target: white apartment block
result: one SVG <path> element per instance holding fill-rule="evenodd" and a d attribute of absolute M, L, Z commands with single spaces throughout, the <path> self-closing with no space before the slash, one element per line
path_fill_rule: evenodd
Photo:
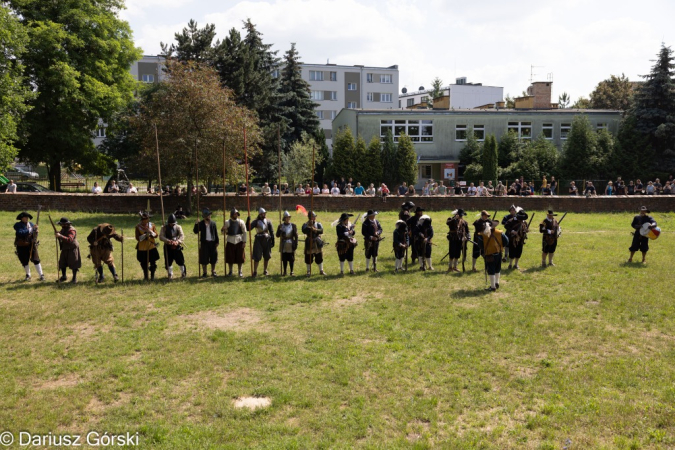
<path fill-rule="evenodd" d="M 483 86 L 482 83 L 467 83 L 466 78 L 456 78 L 456 83 L 443 88 L 443 95 L 449 98 L 445 101 L 440 103 L 441 109 L 472 109 L 487 105 L 493 105 L 503 101 L 503 87 L 489 86 Z M 404 88 L 398 99 L 398 108 L 403 109 L 419 109 L 425 107 L 430 95 L 431 89 L 423 89 L 413 92 L 409 92 Z M 438 109 L 439 105 L 435 105 L 434 108 Z"/>
<path fill-rule="evenodd" d="M 375 109 L 379 110 L 390 109 L 398 109 L 397 100 L 399 81 L 398 65 L 387 67 L 369 67 L 360 65 L 348 66 L 332 64 L 302 64 L 302 78 L 310 84 L 312 100 L 320 105 L 315 109 L 326 138 L 326 143 L 332 152 L 332 121 L 343 108 L 356 109 Z"/>

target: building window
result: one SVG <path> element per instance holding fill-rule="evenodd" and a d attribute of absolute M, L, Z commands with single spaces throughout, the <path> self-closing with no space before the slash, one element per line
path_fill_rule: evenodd
<path fill-rule="evenodd" d="M 542 132 L 546 140 L 552 140 L 553 138 L 553 124 L 551 123 L 544 123 L 542 127 Z"/>
<path fill-rule="evenodd" d="M 310 70 L 309 73 L 309 80 L 312 81 L 322 81 L 324 80 L 323 73 L 322 71 L 314 71 Z"/>
<path fill-rule="evenodd" d="M 519 139 L 523 139 L 524 140 L 532 138 L 532 122 L 508 122 L 508 131 L 513 131 Z"/>
<path fill-rule="evenodd" d="M 412 141 L 416 143 L 433 142 L 433 121 L 429 120 L 381 120 L 380 129 L 380 136 L 382 141 L 386 136 L 388 131 L 391 131 L 395 142 L 398 142 L 400 136 L 404 133 L 408 135 Z"/>
<path fill-rule="evenodd" d="M 329 92 L 329 96 L 328 100 L 336 101 L 337 99 L 337 91 L 327 91 Z"/>
<path fill-rule="evenodd" d="M 391 103 L 392 101 L 392 94 L 390 93 L 381 93 L 381 97 L 380 95 L 381 100 L 379 101 L 386 103 Z"/>
<path fill-rule="evenodd" d="M 427 96 L 422 96 L 421 99 L 421 104 L 425 104 L 429 102 L 429 97 Z"/>
<path fill-rule="evenodd" d="M 347 90 L 352 91 L 356 91 L 357 89 L 357 83 L 348 83 L 347 88 Z"/>
<path fill-rule="evenodd" d="M 279 69 L 274 69 L 272 72 L 272 77 L 276 79 L 279 78 L 280 74 L 280 73 Z"/>
<path fill-rule="evenodd" d="M 467 126 L 465 125 L 456 125 L 455 136 L 455 141 L 466 141 L 467 139 Z"/>
<path fill-rule="evenodd" d="M 317 109 L 316 114 L 318 118 L 318 119 L 323 120 L 324 118 L 324 111 L 318 110 Z"/>
<path fill-rule="evenodd" d="M 337 113 L 338 112 L 334 110 L 332 111 L 331 112 L 331 120 L 334 120 L 336 117 Z"/>
<path fill-rule="evenodd" d="M 596 127 L 597 132 L 599 132 L 604 129 L 604 130 L 608 130 L 608 124 L 606 123 L 598 123 Z"/>
<path fill-rule="evenodd" d="M 407 106 L 414 106 L 414 98 L 409 98 L 411 99 L 407 99 Z"/>
<path fill-rule="evenodd" d="M 320 101 L 324 99 L 324 91 L 311 91 L 311 99 L 313 100 Z"/>
<path fill-rule="evenodd" d="M 155 79 L 154 75 L 152 74 L 143 74 L 142 77 L 142 81 L 146 83 L 153 83 Z"/>
<path fill-rule="evenodd" d="M 337 81 L 337 72 L 330 72 L 330 81 Z"/>
<path fill-rule="evenodd" d="M 373 94 L 374 93 L 370 92 L 368 93 L 367 94 L 367 101 L 372 102 L 373 100 Z"/>
<path fill-rule="evenodd" d="M 347 108 L 350 109 L 356 109 L 357 107 L 357 102 L 347 102 Z"/>
<path fill-rule="evenodd" d="M 419 169 L 420 177 L 420 178 L 424 179 L 428 179 L 432 178 L 432 165 L 429 164 L 419 165 L 420 171 Z"/>
<path fill-rule="evenodd" d="M 571 124 L 569 123 L 562 123 L 560 127 L 560 139 L 562 140 L 566 140 L 571 129 Z"/>
<path fill-rule="evenodd" d="M 380 83 L 392 84 L 392 75 L 390 74 L 381 74 L 380 77 Z"/>
<path fill-rule="evenodd" d="M 481 141 L 481 142 L 485 140 L 485 126 L 483 125 L 475 125 L 474 124 L 473 129 L 474 136 L 477 141 Z"/>
<path fill-rule="evenodd" d="M 373 74 L 371 73 L 367 73 L 366 76 L 366 80 L 368 83 L 372 83 L 373 81 Z"/>
<path fill-rule="evenodd" d="M 104 126 L 98 126 L 96 129 L 96 137 L 99 138 L 105 138 L 106 136 L 106 127 Z"/>

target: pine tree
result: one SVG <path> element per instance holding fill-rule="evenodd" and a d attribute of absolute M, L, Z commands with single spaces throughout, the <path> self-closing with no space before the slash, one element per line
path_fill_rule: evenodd
<path fill-rule="evenodd" d="M 418 171 L 417 166 L 417 155 L 413 143 L 408 135 L 404 133 L 400 135 L 396 155 L 396 163 L 397 177 L 396 182 L 392 184 L 392 188 L 397 184 L 404 181 L 410 185 L 414 185 L 417 179 L 417 175 Z"/>
<path fill-rule="evenodd" d="M 301 63 L 294 43 L 292 43 L 290 48 L 285 54 L 282 73 L 281 84 L 281 92 L 283 96 L 281 103 L 283 110 L 284 117 L 287 119 L 288 127 L 284 135 L 284 140 L 288 143 L 292 143 L 300 139 L 303 131 L 312 135 L 319 126 L 319 122 L 314 109 L 319 105 L 311 100 L 310 95 L 310 86 L 301 76 Z"/>
<path fill-rule="evenodd" d="M 637 132 L 636 118 L 632 115 L 627 115 L 621 122 L 617 136 L 613 157 L 611 159 L 613 173 L 626 179 L 648 177 L 653 169 L 655 156 L 648 135 Z"/>
<path fill-rule="evenodd" d="M 601 174 L 602 160 L 598 147 L 598 135 L 593 129 L 587 116 L 585 115 L 577 115 L 573 120 L 571 129 L 563 149 L 561 164 L 561 170 L 564 176 L 569 179 L 592 179 Z"/>
<path fill-rule="evenodd" d="M 636 127 L 637 131 L 649 137 L 650 143 L 654 150 L 656 157 L 656 163 L 660 170 L 675 170 L 675 83 L 673 79 L 675 75 L 672 50 L 663 44 L 650 74 L 643 76 L 645 82 L 637 88 L 634 97 L 634 106 L 630 113 L 636 117 Z"/>
<path fill-rule="evenodd" d="M 344 128 L 346 129 L 340 131 L 334 136 L 333 143 L 332 167 L 333 175 L 337 178 L 343 177 L 347 180 L 352 174 L 352 169 L 354 150 L 354 137 L 349 127 Z"/>
<path fill-rule="evenodd" d="M 364 186 L 371 183 L 378 185 L 383 182 L 382 153 L 382 148 L 379 137 L 373 136 L 369 144 L 366 152 L 365 169 L 366 169 L 364 177 L 361 181 Z M 385 182 L 389 187 L 390 185 Z"/>
<path fill-rule="evenodd" d="M 502 136 L 499 142 L 498 152 L 499 166 L 505 168 L 514 162 L 513 155 L 518 152 L 518 148 L 522 146 L 522 142 L 518 139 L 517 134 L 511 130 Z"/>
<path fill-rule="evenodd" d="M 486 137 L 483 148 L 482 160 L 483 172 L 482 180 L 487 181 L 492 181 L 496 183 L 498 175 L 498 147 L 496 139 L 494 135 L 491 134 Z"/>
<path fill-rule="evenodd" d="M 169 45 L 164 43 L 160 43 L 162 50 L 164 56 L 173 58 L 183 62 L 194 61 L 211 65 L 215 58 L 215 50 L 213 46 L 213 40 L 216 34 L 214 24 L 206 24 L 204 28 L 199 29 L 197 22 L 191 19 L 187 27 L 183 28 L 182 32 L 173 34 L 177 43 Z"/>
<path fill-rule="evenodd" d="M 396 159 L 397 150 L 393 140 L 393 136 L 391 130 L 389 129 L 385 137 L 382 147 L 381 157 L 382 165 L 382 181 L 389 186 L 395 186 L 397 182 Z"/>
<path fill-rule="evenodd" d="M 332 163 L 329 150 L 326 141 L 325 133 L 321 127 L 317 127 L 315 134 L 313 136 L 314 141 L 316 144 L 316 154 L 321 157 L 321 162 L 315 165 L 315 180 L 321 185 L 327 182 L 328 175 L 327 172 Z"/>
<path fill-rule="evenodd" d="M 368 175 L 368 171 L 366 166 L 367 162 L 366 145 L 364 138 L 360 135 L 356 139 L 351 167 L 351 171 L 348 176 L 353 178 L 354 182 L 359 181 L 363 184 L 365 179 Z"/>

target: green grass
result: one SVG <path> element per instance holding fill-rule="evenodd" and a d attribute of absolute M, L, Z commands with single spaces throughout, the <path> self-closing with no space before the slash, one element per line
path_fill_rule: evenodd
<path fill-rule="evenodd" d="M 0 249 L 6 257 L 0 263 L 0 431 L 80 434 L 89 430 L 140 433 L 140 448 L 161 449 L 264 448 L 376 448 L 587 449 L 674 448 L 675 442 L 675 311 L 672 278 L 675 214 L 654 214 L 664 234 L 651 244 L 647 265 L 625 264 L 631 239 L 629 214 L 571 214 L 566 218 L 554 268 L 540 269 L 541 238 L 537 232 L 526 245 L 520 272 L 504 270 L 499 292 L 486 293 L 483 272 L 448 275 L 439 260 L 447 251 L 445 212 L 435 212 L 434 272 L 394 274 L 391 236 L 396 216 L 392 213 L 380 214 L 387 239 L 381 247 L 380 274 L 364 274 L 363 244 L 357 248 L 357 276 L 340 277 L 331 223 L 339 214 L 319 214 L 328 234 L 327 277 L 279 278 L 279 257 L 275 252 L 271 265 L 273 276 L 255 279 L 196 279 L 196 237 L 191 234 L 192 221 L 183 221 L 188 237 L 188 281 L 164 281 L 145 283 L 130 240 L 125 245 L 125 284 L 112 284 L 94 285 L 92 263 L 85 259 L 80 285 L 56 285 L 54 244 L 46 217 L 41 218 L 43 235 L 40 251 L 49 282 L 22 283 L 23 272 L 12 248 L 14 214 L 0 213 Z M 66 213 L 80 233 L 80 244 L 98 222 L 109 221 L 132 235 L 135 217 Z M 234 398 L 263 395 L 273 400 L 270 407 L 253 411 L 233 408 Z M 299 257 L 296 274 L 306 272 Z M 534 224 L 544 218 L 538 211 Z M 119 266 L 120 248 L 114 252 Z"/>

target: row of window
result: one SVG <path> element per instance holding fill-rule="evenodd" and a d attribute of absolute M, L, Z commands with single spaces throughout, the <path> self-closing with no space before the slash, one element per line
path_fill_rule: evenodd
<path fill-rule="evenodd" d="M 373 83 L 375 79 L 379 78 L 379 82 L 385 84 L 389 84 L 393 83 L 391 74 L 380 74 L 366 73 L 366 81 L 369 83 Z M 322 71 L 309 70 L 309 81 L 325 81 L 325 76 L 326 72 Z M 337 72 L 332 71 L 328 72 L 328 81 L 337 81 Z M 354 89 L 348 89 L 351 90 L 356 90 L 356 83 L 349 83 L 350 85 L 354 85 Z M 276 72 L 276 77 L 278 77 L 278 71 L 274 71 Z"/>
<path fill-rule="evenodd" d="M 433 120 L 381 120 L 380 131 L 381 140 L 384 140 L 388 132 L 391 131 L 393 136 L 394 142 L 398 142 L 400 136 L 404 133 L 408 135 L 413 142 L 433 142 Z"/>
<path fill-rule="evenodd" d="M 389 103 L 393 102 L 392 101 L 392 94 L 390 93 L 381 93 L 379 94 L 380 98 L 379 102 Z M 367 101 L 373 102 L 374 101 L 375 93 L 371 92 L 367 93 Z"/>
<path fill-rule="evenodd" d="M 317 117 L 321 120 L 330 118 L 330 120 L 334 120 L 337 114 L 337 111 L 333 110 L 329 111 L 320 110 L 316 110 Z"/>
<path fill-rule="evenodd" d="M 326 100 L 335 101 L 337 100 L 337 91 L 311 91 L 310 96 L 311 100 L 320 101 Z M 379 101 L 385 103 L 391 103 L 392 101 L 393 94 L 389 93 L 379 93 Z M 367 101 L 373 102 L 377 93 L 372 93 L 367 93 Z"/>

